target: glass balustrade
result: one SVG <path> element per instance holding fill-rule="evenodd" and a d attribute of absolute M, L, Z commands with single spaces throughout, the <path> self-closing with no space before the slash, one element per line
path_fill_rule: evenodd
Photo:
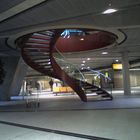
<path fill-rule="evenodd" d="M 74 64 L 73 64 L 67 60 L 63 54 L 56 48 L 54 49 L 57 51 L 54 56 L 56 61 L 63 70 L 69 74 L 67 75 L 69 75 L 80 80 L 85 81 L 86 81 L 86 76 L 85 78 L 84 73 L 85 71 L 90 73 L 99 77 L 104 77 L 106 80 L 111 81 L 111 78 L 106 76 L 106 75 L 99 71 L 93 70 L 89 68 L 86 68 L 82 69 L 82 72 L 79 68 L 79 67 Z"/>
<path fill-rule="evenodd" d="M 96 85 L 97 87 L 101 87 L 102 88 L 100 84 L 100 81 L 99 83 L 94 79 L 91 78 L 93 77 L 89 77 L 93 80 L 88 81 L 87 79 L 88 79 L 86 76 L 86 72 L 87 72 L 94 75 L 94 77 L 97 77 L 97 79 L 101 80 L 99 79 L 104 78 L 106 82 L 107 81 L 109 83 L 109 87 L 103 89 L 106 89 L 111 95 L 112 93 L 112 84 L 110 84 L 112 80 L 111 79 L 111 78 L 106 76 L 106 75 L 99 71 L 93 70 L 89 68 L 86 68 L 82 69 L 82 72 L 79 68 L 79 67 L 69 62 L 61 52 L 56 48 L 55 47 L 56 53 L 54 53 L 54 56 L 56 61 L 61 68 L 62 69 L 71 77 L 72 77 L 81 81 L 88 82 L 88 83 Z"/>
<path fill-rule="evenodd" d="M 66 59 L 60 51 L 56 48 L 55 48 L 57 52 L 54 54 L 54 57 L 56 61 L 61 68 L 63 70 L 71 77 L 72 77 L 81 81 L 85 81 L 85 77 L 84 76 L 81 72 L 77 66 L 71 63 L 67 60 Z"/>

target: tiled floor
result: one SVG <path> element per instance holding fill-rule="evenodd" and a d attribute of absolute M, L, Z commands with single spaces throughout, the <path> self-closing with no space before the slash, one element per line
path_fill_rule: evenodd
<path fill-rule="evenodd" d="M 115 139 L 120 140 L 139 140 L 140 138 L 140 132 L 139 134 L 140 126 L 140 120 L 139 122 L 140 114 L 140 109 L 124 109 L 122 110 L 100 110 L 70 111 L 62 111 L 28 112 L 9 112 L 11 113 L 6 112 L 0 113 L 0 120 L 5 121 L 18 123 L 32 126 L 36 126 L 38 127 L 51 129 L 64 131 L 93 136 L 97 136 L 102 137 Z M 52 133 L 51 134 L 38 131 L 34 130 L 19 128 L 17 127 L 0 124 L 0 135 L 2 139 L 3 140 L 7 140 L 24 139 L 24 140 L 29 136 L 31 140 L 37 139 L 38 140 L 43 140 L 48 138 L 50 140 L 59 138 L 63 140 L 68 139 L 74 139 L 74 137 L 61 135 L 57 136 L 56 134 Z"/>
<path fill-rule="evenodd" d="M 71 137 L 63 135 L 62 135 L 51 133 L 44 132 L 38 131 L 22 128 L 6 125 L 0 124 L 0 139 L 3 140 L 83 140 L 80 138 L 72 137 L 71 135 Z"/>
<path fill-rule="evenodd" d="M 140 96 L 133 96 L 129 97 L 125 96 L 115 96 L 114 101 L 91 102 L 85 103 L 81 102 L 77 97 L 70 96 L 72 97 L 62 97 L 45 99 L 41 99 L 41 105 L 38 109 L 33 106 L 30 108 L 26 108 L 24 102 L 22 101 L 17 104 L 14 102 L 12 108 L 11 105 L 12 103 L 4 108 L 1 106 L 0 108 L 2 112 L 0 112 L 0 121 L 10 122 L 19 124 L 23 124 L 29 126 L 35 126 L 41 128 L 51 129 L 52 131 L 51 133 L 34 130 L 20 127 L 12 126 L 0 123 L 0 139 L 5 140 L 21 140 L 25 139 L 34 140 L 47 140 L 45 139 L 52 140 L 81 140 L 84 138 L 60 134 L 55 133 L 55 130 L 66 132 L 71 132 L 75 134 L 79 134 L 107 138 L 119 140 L 140 140 L 140 132 L 139 134 L 140 127 Z M 8 108 L 10 112 L 8 112 Z"/>

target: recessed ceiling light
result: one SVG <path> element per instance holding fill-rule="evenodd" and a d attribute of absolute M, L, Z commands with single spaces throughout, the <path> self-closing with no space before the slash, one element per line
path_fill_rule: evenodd
<path fill-rule="evenodd" d="M 81 61 L 84 63 L 85 63 L 85 61 Z"/>
<path fill-rule="evenodd" d="M 83 38 L 79 39 L 82 41 L 85 39 Z"/>
<path fill-rule="evenodd" d="M 90 58 L 87 58 L 87 60 L 90 60 Z"/>
<path fill-rule="evenodd" d="M 117 9 L 115 9 L 111 8 L 106 10 L 102 13 L 105 14 L 109 14 L 113 13 L 117 11 Z"/>
<path fill-rule="evenodd" d="M 104 55 L 108 54 L 108 52 L 102 52 L 103 56 Z"/>
<path fill-rule="evenodd" d="M 81 66 L 84 66 L 86 64 L 81 64 Z"/>
<path fill-rule="evenodd" d="M 119 62 L 118 58 L 117 60 L 114 61 Z"/>

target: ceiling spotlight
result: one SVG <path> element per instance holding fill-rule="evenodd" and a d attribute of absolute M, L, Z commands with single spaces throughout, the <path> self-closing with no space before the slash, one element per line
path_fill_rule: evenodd
<path fill-rule="evenodd" d="M 117 11 L 117 9 L 115 9 L 111 8 L 106 10 L 102 13 L 105 14 L 109 14 L 113 13 Z"/>
<path fill-rule="evenodd" d="M 81 61 L 84 63 L 85 63 L 85 61 Z"/>
<path fill-rule="evenodd" d="M 108 52 L 102 52 L 103 56 L 104 55 L 108 54 Z"/>
<path fill-rule="evenodd" d="M 81 64 L 81 66 L 84 66 L 86 64 Z"/>
<path fill-rule="evenodd" d="M 83 38 L 79 39 L 82 41 L 85 39 Z"/>
<path fill-rule="evenodd" d="M 87 67 L 87 69 L 90 69 L 90 67 Z"/>
<path fill-rule="evenodd" d="M 117 60 L 114 61 L 119 62 L 118 58 Z"/>
<path fill-rule="evenodd" d="M 87 58 L 87 60 L 90 60 L 90 58 Z"/>

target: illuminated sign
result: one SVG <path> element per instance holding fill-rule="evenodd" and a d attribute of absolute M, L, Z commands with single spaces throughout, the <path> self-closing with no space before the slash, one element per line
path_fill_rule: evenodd
<path fill-rule="evenodd" d="M 113 64 L 113 69 L 116 70 L 121 70 L 122 68 L 122 64 Z"/>

